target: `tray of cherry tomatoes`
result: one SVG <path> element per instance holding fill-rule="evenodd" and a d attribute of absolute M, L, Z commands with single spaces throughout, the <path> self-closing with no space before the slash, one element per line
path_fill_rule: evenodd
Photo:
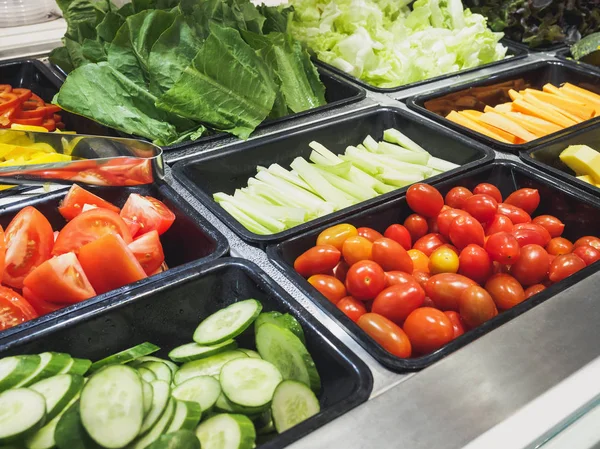
<path fill-rule="evenodd" d="M 324 310 L 334 316 L 365 349 L 387 368 L 400 372 L 422 369 L 557 294 L 600 268 L 600 209 L 600 200 L 565 185 L 543 173 L 511 161 L 496 161 L 490 165 L 478 168 L 443 182 L 411 185 L 404 196 L 346 217 L 344 222 L 320 228 L 267 248 L 268 257 L 302 290 Z"/>

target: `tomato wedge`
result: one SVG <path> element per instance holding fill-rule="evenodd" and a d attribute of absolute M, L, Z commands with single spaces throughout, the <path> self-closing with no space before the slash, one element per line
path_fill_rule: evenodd
<path fill-rule="evenodd" d="M 128 247 L 132 252 L 144 270 L 147 275 L 153 274 L 162 264 L 165 258 L 160 238 L 157 231 L 155 230 L 144 234 L 129 244 Z"/>
<path fill-rule="evenodd" d="M 116 212 L 109 210 L 100 208 L 97 208 L 81 213 L 74 218 L 61 230 L 56 240 L 52 254 L 57 255 L 69 252 L 73 252 L 77 253 L 81 247 L 102 237 L 108 234 L 118 234 L 128 245 L 132 240 L 131 234 L 127 225 Z"/>
<path fill-rule="evenodd" d="M 6 247 L 6 242 L 5 235 L 4 231 L 0 225 L 0 279 L 1 281 L 3 275 L 5 263 Z"/>
<path fill-rule="evenodd" d="M 39 316 L 32 306 L 28 303 L 26 299 L 11 289 L 7 287 L 0 286 L 0 330 L 4 330 L 38 317 Z"/>
<path fill-rule="evenodd" d="M 81 187 L 75 184 L 74 184 L 66 195 L 58 209 L 60 213 L 67 221 L 71 220 L 81 213 L 85 204 L 92 205 L 119 213 L 120 209 L 109 202 Z"/>
<path fill-rule="evenodd" d="M 79 261 L 91 284 L 97 293 L 101 294 L 147 277 L 142 267 L 124 241 L 120 236 L 110 233 L 86 245 L 81 247 L 78 255 Z"/>
<path fill-rule="evenodd" d="M 96 294 L 74 253 L 66 253 L 48 260 L 39 266 L 26 277 L 23 284 L 35 297 L 48 302 L 62 304 L 73 304 L 95 296 Z"/>
<path fill-rule="evenodd" d="M 174 213 L 168 209 L 168 207 L 160 201 L 152 197 L 147 196 L 145 197 L 138 194 L 131 194 L 123 207 L 121 211 L 121 217 L 140 223 L 141 227 L 138 234 L 143 234 L 155 230 L 161 235 L 169 229 L 175 219 Z"/>
<path fill-rule="evenodd" d="M 39 316 L 45 315 L 60 309 L 65 306 L 63 305 L 56 304 L 44 301 L 33 294 L 27 287 L 23 287 L 23 296 L 35 310 Z"/>
<path fill-rule="evenodd" d="M 127 225 L 133 238 L 137 236 L 139 231 L 141 227 L 140 223 L 131 220 L 125 217 L 122 217 L 123 220 Z"/>
<path fill-rule="evenodd" d="M 50 258 L 54 240 L 52 227 L 44 215 L 31 206 L 27 206 L 16 215 L 7 227 L 5 236 L 6 246 L 5 265 L 2 280 L 4 284 L 17 288 L 22 288 L 25 277 L 35 268 Z"/>

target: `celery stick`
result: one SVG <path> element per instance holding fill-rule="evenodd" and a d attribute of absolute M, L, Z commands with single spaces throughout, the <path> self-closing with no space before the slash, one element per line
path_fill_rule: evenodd
<path fill-rule="evenodd" d="M 261 196 L 256 196 L 249 192 L 244 188 L 240 189 L 236 189 L 234 193 L 233 197 L 241 201 L 242 201 L 249 197 L 254 201 L 258 202 L 265 205 L 276 206 L 278 205 L 271 202 L 271 201 Z"/>
<path fill-rule="evenodd" d="M 435 170 L 443 172 L 451 170 L 456 168 L 460 166 L 458 165 L 453 163 L 445 160 L 434 157 L 431 157 L 427 165 L 431 168 Z"/>
<path fill-rule="evenodd" d="M 359 144 L 355 147 L 362 151 L 368 152 L 369 151 L 363 144 Z"/>
<path fill-rule="evenodd" d="M 300 201 L 313 205 L 314 207 L 318 207 L 324 200 L 320 197 L 312 193 L 287 182 L 267 172 L 259 172 L 256 176 L 257 179 L 271 185 L 280 191 L 284 195 L 296 198 Z"/>
<path fill-rule="evenodd" d="M 298 175 L 287 170 L 278 164 L 271 164 L 268 169 L 268 172 L 283 179 L 288 182 L 294 184 L 299 187 L 311 192 L 314 193 L 308 184 L 305 183 Z"/>
<path fill-rule="evenodd" d="M 321 168 L 327 172 L 339 176 L 343 177 L 347 177 L 352 167 L 352 162 L 344 162 L 340 164 L 330 165 L 315 164 L 315 166 Z"/>
<path fill-rule="evenodd" d="M 233 205 L 227 202 L 220 202 L 219 204 L 233 217 L 248 230 L 256 234 L 263 235 L 267 235 L 274 234 L 270 230 L 254 220 Z"/>
<path fill-rule="evenodd" d="M 259 195 L 255 196 L 244 192 L 240 190 L 236 190 L 233 197 L 237 200 L 242 202 L 247 205 L 254 208 L 259 212 L 277 220 L 281 221 L 289 227 L 306 222 L 306 213 L 305 209 L 286 206 L 281 206 L 265 203 L 263 198 Z"/>
<path fill-rule="evenodd" d="M 292 162 L 291 167 L 298 172 L 300 176 L 306 182 L 326 200 L 334 204 L 340 208 L 346 207 L 352 204 L 345 193 L 334 187 L 308 162 L 299 156 Z"/>
<path fill-rule="evenodd" d="M 315 166 L 324 178 L 335 187 L 345 192 L 360 201 L 365 201 L 378 195 L 376 191 L 353 183 L 341 177 L 331 173 L 317 166 Z"/>
<path fill-rule="evenodd" d="M 363 144 L 366 149 L 371 152 L 377 152 L 378 146 L 377 142 L 369 135 L 364 139 Z"/>
<path fill-rule="evenodd" d="M 213 198 L 220 203 L 227 203 L 231 204 L 243 212 L 251 218 L 273 232 L 280 232 L 285 230 L 285 225 L 281 222 L 266 215 L 257 207 L 258 203 L 248 204 L 238 200 L 231 196 L 221 192 L 213 194 Z"/>
<path fill-rule="evenodd" d="M 410 173 L 414 172 L 417 173 L 421 173 L 423 177 L 427 177 L 431 175 L 433 169 L 423 165 L 413 164 L 397 160 L 391 156 L 375 154 L 372 154 L 372 157 L 380 166 L 392 168 L 399 171 Z"/>
<path fill-rule="evenodd" d="M 341 163 L 342 161 L 339 157 L 325 147 L 321 144 L 315 141 L 312 141 L 309 145 L 310 149 L 311 148 L 322 156 L 329 160 L 334 164 Z"/>
<path fill-rule="evenodd" d="M 333 162 L 329 159 L 323 156 L 319 153 L 318 152 L 313 150 L 309 156 L 309 160 L 315 164 L 324 165 L 322 166 L 331 165 L 338 165 L 338 162 Z M 342 163 L 341 159 L 339 163 Z"/>
<path fill-rule="evenodd" d="M 341 158 L 344 160 L 352 162 L 356 166 L 362 170 L 372 175 L 376 175 L 379 171 L 380 163 L 375 163 L 372 158 L 372 154 L 362 151 L 355 147 L 350 146 L 346 149 L 346 153 Z"/>
<path fill-rule="evenodd" d="M 384 133 L 383 137 L 385 141 L 392 143 L 397 144 L 409 150 L 417 152 L 426 152 L 424 149 L 409 138 L 396 129 L 386 129 Z"/>
<path fill-rule="evenodd" d="M 407 150 L 397 145 L 382 141 L 378 143 L 378 149 L 377 153 L 381 154 L 385 154 L 393 157 L 401 161 L 405 162 L 418 164 L 422 165 L 426 165 L 431 157 L 429 153 L 419 153 Z"/>
<path fill-rule="evenodd" d="M 388 184 L 394 185 L 398 187 L 403 187 L 407 185 L 417 182 L 421 181 L 425 178 L 421 174 L 415 173 L 400 172 L 386 167 L 378 177 L 382 181 Z"/>

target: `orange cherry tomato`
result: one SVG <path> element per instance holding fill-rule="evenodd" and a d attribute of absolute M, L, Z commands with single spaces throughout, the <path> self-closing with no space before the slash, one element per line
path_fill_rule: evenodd
<path fill-rule="evenodd" d="M 351 266 L 356 263 L 363 260 L 372 260 L 372 251 L 373 243 L 364 237 L 360 236 L 354 236 L 346 239 L 343 245 L 342 252 L 345 261 Z"/>
<path fill-rule="evenodd" d="M 586 267 L 585 263 L 578 255 L 570 253 L 572 254 L 565 254 L 557 256 L 552 262 L 549 269 L 549 279 L 553 282 L 558 282 Z"/>
<path fill-rule="evenodd" d="M 417 270 L 427 272 L 429 272 L 429 259 L 423 252 L 416 249 L 411 249 L 406 252 L 412 260 L 413 264 L 413 271 Z"/>
<path fill-rule="evenodd" d="M 468 189 L 464 187 L 453 187 L 446 195 L 445 198 L 445 203 L 451 208 L 462 209 L 466 200 L 474 194 Z"/>
<path fill-rule="evenodd" d="M 365 238 L 371 242 L 375 242 L 374 241 L 384 237 L 381 233 L 371 228 L 365 227 L 361 227 L 357 229 L 358 235 Z"/>
<path fill-rule="evenodd" d="M 453 311 L 445 311 L 444 313 L 450 320 L 452 324 L 453 328 L 454 334 L 453 338 L 455 339 L 465 333 L 463 322 L 460 316 L 457 312 Z"/>
<path fill-rule="evenodd" d="M 553 216 L 549 215 L 541 215 L 534 218 L 532 222 L 545 228 L 549 233 L 552 238 L 561 236 L 564 230 L 565 226 L 559 219 Z"/>
<path fill-rule="evenodd" d="M 393 224 L 387 228 L 384 234 L 384 237 L 391 239 L 395 241 L 401 245 L 405 250 L 411 249 L 412 244 L 411 235 L 405 226 L 398 224 Z"/>
<path fill-rule="evenodd" d="M 404 330 L 383 316 L 373 313 L 366 313 L 359 318 L 357 323 L 362 330 L 391 354 L 401 358 L 409 358 L 412 352 L 411 343 Z"/>
<path fill-rule="evenodd" d="M 372 245 L 372 260 L 379 264 L 385 271 L 403 271 L 411 274 L 413 270 L 413 263 L 411 258 L 401 244 L 389 238 L 384 238 L 376 240 Z"/>
<path fill-rule="evenodd" d="M 511 308 L 525 300 L 525 294 L 522 286 L 514 277 L 507 274 L 494 274 L 486 283 L 485 288 L 494 301 L 498 309 L 502 310 L 506 310 Z"/>
<path fill-rule="evenodd" d="M 365 260 L 356 263 L 350 267 L 346 279 L 346 288 L 348 293 L 355 298 L 364 301 L 375 298 L 386 286 L 386 275 L 382 268 L 375 262 Z"/>
<path fill-rule="evenodd" d="M 459 266 L 459 258 L 456 252 L 446 245 L 442 245 L 442 246 L 433 251 L 429 259 L 429 270 L 431 274 L 446 273 L 457 273 Z"/>
<path fill-rule="evenodd" d="M 470 328 L 474 328 L 484 323 L 498 314 L 497 307 L 489 293 L 483 288 L 477 285 L 473 285 L 464 290 L 459 301 L 459 312 L 464 321 Z"/>
<path fill-rule="evenodd" d="M 379 293 L 373 302 L 371 310 L 373 313 L 377 313 L 389 319 L 400 326 L 409 314 L 414 310 L 422 306 L 425 297 L 425 293 L 421 286 L 415 281 L 409 283 L 392 285 Z"/>
<path fill-rule="evenodd" d="M 488 254 L 483 247 L 474 244 L 470 244 L 461 251 L 459 258 L 459 274 L 460 274 L 469 278 L 482 285 L 492 274 L 493 268 L 492 261 Z"/>
<path fill-rule="evenodd" d="M 428 280 L 425 289 L 427 296 L 431 298 L 438 308 L 443 311 L 450 310 L 458 311 L 458 305 L 460 297 L 465 289 L 472 285 L 476 285 L 475 281 L 461 275 L 452 273 L 442 273 L 433 276 Z"/>
<path fill-rule="evenodd" d="M 551 239 L 548 243 L 545 248 L 548 253 L 552 255 L 558 256 L 559 255 L 571 253 L 574 249 L 574 245 L 568 239 L 561 237 L 556 237 Z"/>
<path fill-rule="evenodd" d="M 438 190 L 434 187 L 430 185 L 421 183 L 416 183 L 409 187 L 406 193 L 406 200 L 410 208 L 416 213 L 428 218 L 436 217 L 440 212 L 444 205 L 444 199 Z"/>
<path fill-rule="evenodd" d="M 319 234 L 316 244 L 318 245 L 324 245 L 328 244 L 333 246 L 341 251 L 343 244 L 347 238 L 357 236 L 358 232 L 354 226 L 350 224 L 342 223 L 344 224 L 339 224 L 326 229 Z"/>
<path fill-rule="evenodd" d="M 524 293 L 525 293 L 525 299 L 527 299 L 537 294 L 546 289 L 546 287 L 542 284 L 536 284 L 527 288 Z"/>
<path fill-rule="evenodd" d="M 357 300 L 351 296 L 346 296 L 339 301 L 335 306 L 340 310 L 353 321 L 357 322 L 359 318 L 367 312 L 363 302 Z"/>
<path fill-rule="evenodd" d="M 346 289 L 343 283 L 335 277 L 328 275 L 317 274 L 308 278 L 308 282 L 330 301 L 335 304 L 344 297 L 346 296 Z"/>
<path fill-rule="evenodd" d="M 454 328 L 450 319 L 441 311 L 433 308 L 426 307 L 422 307 L 413 311 L 406 319 L 403 328 L 411 343 L 414 352 L 423 355 L 428 354 L 440 348 L 449 342 L 454 338 Z"/>
<path fill-rule="evenodd" d="M 426 218 L 422 217 L 421 215 L 415 214 L 410 214 L 405 220 L 403 224 L 409 232 L 411 236 L 411 241 L 415 242 L 427 234 L 429 230 L 429 226 Z"/>
<path fill-rule="evenodd" d="M 331 245 L 322 245 L 313 247 L 297 257 L 294 263 L 294 269 L 302 276 L 307 278 L 315 274 L 329 273 L 337 265 L 340 260 L 341 254 L 338 249 Z"/>
<path fill-rule="evenodd" d="M 497 203 L 501 203 L 503 199 L 502 200 L 502 195 L 499 189 L 495 186 L 491 184 L 487 183 L 481 183 L 476 186 L 473 191 L 474 194 L 485 194 L 491 196 Z"/>

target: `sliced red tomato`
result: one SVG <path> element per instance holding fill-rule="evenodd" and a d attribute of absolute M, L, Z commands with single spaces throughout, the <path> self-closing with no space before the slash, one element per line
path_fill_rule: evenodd
<path fill-rule="evenodd" d="M 81 247 L 78 256 L 81 265 L 96 293 L 101 294 L 106 292 L 140 280 L 147 276 L 142 267 L 123 239 L 118 235 L 109 233 Z"/>
<path fill-rule="evenodd" d="M 0 281 L 2 278 L 5 264 L 6 244 L 5 234 L 4 231 L 0 225 Z"/>
<path fill-rule="evenodd" d="M 52 227 L 44 215 L 31 206 L 27 206 L 16 215 L 7 227 L 5 236 L 6 246 L 5 265 L 2 279 L 3 283 L 15 288 L 22 288 L 25 277 L 35 268 L 50 258 L 54 240 Z"/>
<path fill-rule="evenodd" d="M 129 244 L 128 247 L 132 252 L 148 276 L 152 274 L 161 266 L 165 258 L 162 246 L 158 232 L 154 230 L 141 236 Z"/>
<path fill-rule="evenodd" d="M 38 317 L 39 315 L 27 301 L 27 300 L 8 287 L 0 286 L 0 330 L 4 330 L 13 327 L 22 323 Z"/>
<path fill-rule="evenodd" d="M 145 197 L 138 194 L 131 194 L 123 207 L 121 211 L 121 217 L 140 223 L 141 227 L 138 233 L 143 234 L 156 229 L 160 236 L 169 229 L 175 219 L 174 213 L 162 202 L 150 196 Z"/>
<path fill-rule="evenodd" d="M 141 224 L 124 217 L 122 217 L 123 220 L 127 225 L 130 231 L 132 237 L 135 238 L 137 235 L 141 227 Z"/>
<path fill-rule="evenodd" d="M 131 234 L 128 227 L 117 213 L 106 209 L 97 208 L 82 213 L 78 215 L 66 225 L 60 232 L 53 249 L 52 254 L 57 255 L 69 252 L 73 252 L 77 253 L 81 247 L 102 237 L 108 234 L 118 234 L 128 244 L 132 242 Z"/>
<path fill-rule="evenodd" d="M 67 221 L 71 220 L 81 213 L 85 204 L 92 205 L 119 213 L 120 209 L 109 202 L 75 184 L 74 184 L 65 197 L 58 208 L 59 212 Z"/>
<path fill-rule="evenodd" d="M 41 299 L 32 293 L 27 287 L 23 287 L 23 291 L 22 289 L 23 296 L 35 310 L 39 316 L 45 315 L 65 307 L 65 305 L 56 304 L 45 301 Z"/>

